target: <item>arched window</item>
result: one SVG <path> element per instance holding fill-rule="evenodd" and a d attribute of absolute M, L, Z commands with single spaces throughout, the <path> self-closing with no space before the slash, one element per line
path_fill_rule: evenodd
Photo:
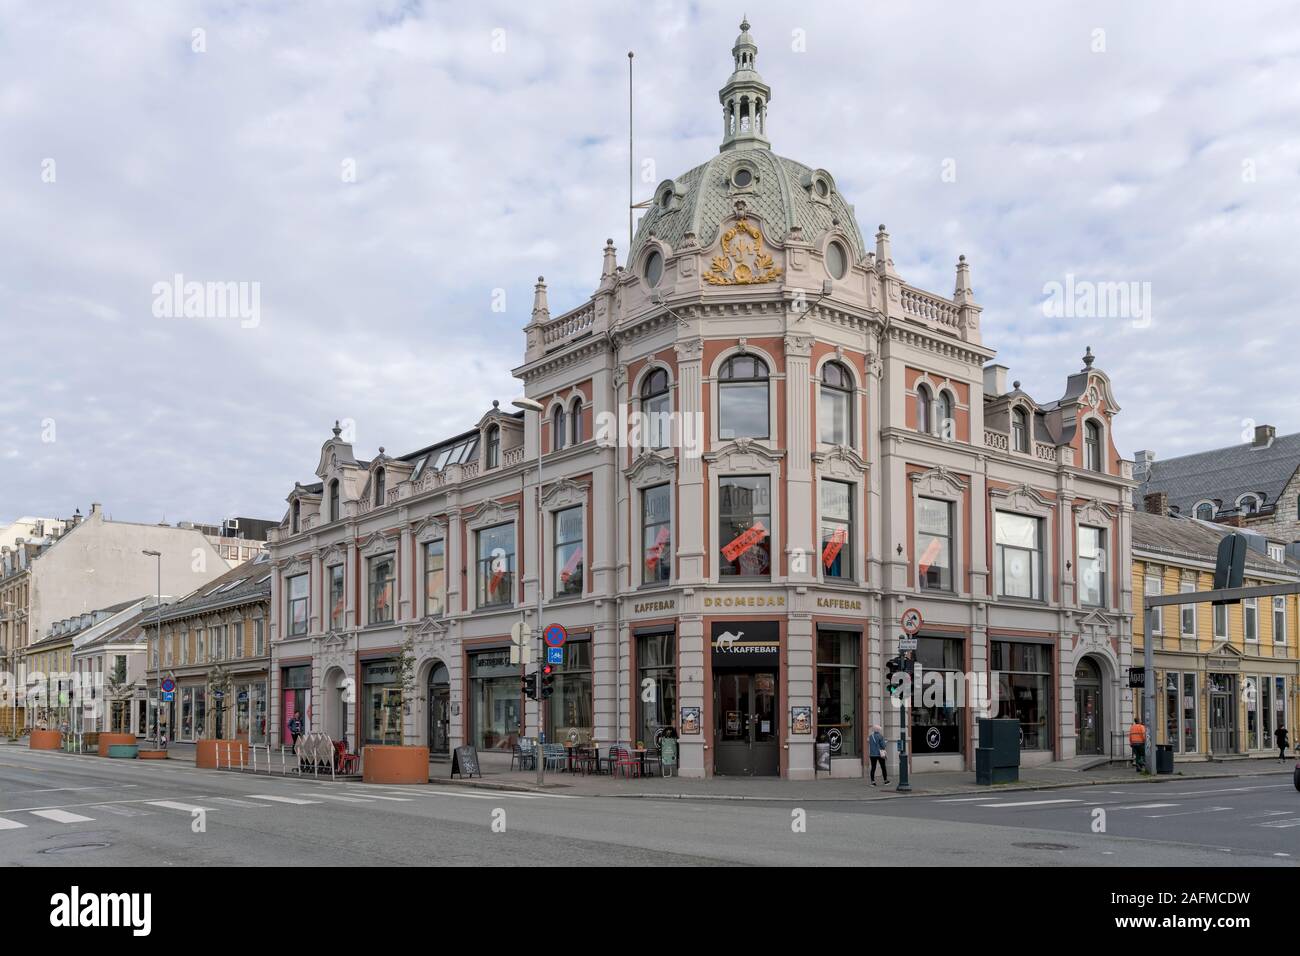
<path fill-rule="evenodd" d="M 1015 408 L 1012 413 L 1011 434 L 1013 451 L 1021 452 L 1028 452 L 1028 417 L 1026 411 L 1022 408 Z"/>
<path fill-rule="evenodd" d="M 563 406 L 556 406 L 552 414 L 552 451 L 563 449 L 565 447 L 566 435 L 566 416 Z"/>
<path fill-rule="evenodd" d="M 818 411 L 819 437 L 821 442 L 836 445 L 852 445 L 852 413 L 853 381 L 846 369 L 837 362 L 828 362 L 822 367 Z"/>
<path fill-rule="evenodd" d="M 769 438 L 769 395 L 768 368 L 762 360 L 754 356 L 742 354 L 731 357 L 722 365 L 719 375 L 719 437 L 724 440 L 744 437 Z"/>
<path fill-rule="evenodd" d="M 292 504 L 291 511 L 291 533 L 298 534 L 300 527 L 300 503 L 298 499 L 295 499 Z"/>
<path fill-rule="evenodd" d="M 330 481 L 329 492 L 329 513 L 328 517 L 330 521 L 336 521 L 341 518 L 340 505 L 340 491 L 338 478 Z"/>
<path fill-rule="evenodd" d="M 1197 519 L 1209 521 L 1213 520 L 1215 512 L 1215 507 L 1213 503 L 1209 502 L 1201 502 L 1196 505 L 1194 514 Z"/>
<path fill-rule="evenodd" d="M 498 467 L 500 463 L 500 427 L 492 424 L 487 431 L 485 449 L 485 467 L 490 469 Z"/>
<path fill-rule="evenodd" d="M 575 399 L 571 411 L 571 422 L 572 444 L 576 445 L 582 443 L 583 439 L 583 431 L 582 416 L 583 404 L 581 399 Z"/>
<path fill-rule="evenodd" d="M 1241 513 L 1248 515 L 1258 512 L 1260 507 L 1260 501 L 1257 495 L 1251 494 L 1245 494 L 1238 499 L 1237 506 Z"/>
<path fill-rule="evenodd" d="M 931 433 L 932 396 L 930 390 L 925 384 L 917 386 L 916 405 L 916 427 L 919 432 Z"/>
<path fill-rule="evenodd" d="M 941 389 L 938 394 L 937 413 L 934 432 L 947 441 L 954 437 L 955 429 L 952 398 L 949 392 Z"/>
<path fill-rule="evenodd" d="M 669 380 L 666 372 L 661 368 L 657 368 L 645 377 L 641 384 L 640 395 L 642 423 L 641 432 L 647 447 L 656 449 L 668 447 L 670 443 L 671 433 Z"/>
<path fill-rule="evenodd" d="M 1098 472 L 1102 470 L 1101 445 L 1101 428 L 1095 421 L 1090 421 L 1085 424 L 1084 443 L 1084 460 L 1086 469 Z"/>
<path fill-rule="evenodd" d="M 382 505 L 385 497 L 385 469 L 381 468 L 375 472 L 374 487 L 374 506 L 378 507 Z"/>

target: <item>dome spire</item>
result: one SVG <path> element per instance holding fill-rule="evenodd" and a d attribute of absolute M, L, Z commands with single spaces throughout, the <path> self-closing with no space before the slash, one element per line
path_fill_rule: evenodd
<path fill-rule="evenodd" d="M 732 48 L 734 67 L 733 73 L 718 94 L 723 107 L 724 135 L 719 151 L 750 147 L 769 148 L 770 143 L 767 138 L 767 109 L 771 96 L 770 88 L 764 83 L 756 68 L 757 46 L 749 32 L 750 26 L 746 16 L 740 25 L 741 32 Z"/>

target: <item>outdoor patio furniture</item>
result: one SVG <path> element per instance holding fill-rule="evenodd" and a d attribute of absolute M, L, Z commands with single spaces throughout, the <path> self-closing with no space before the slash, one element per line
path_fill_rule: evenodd
<path fill-rule="evenodd" d="M 566 748 L 561 744 L 543 744 L 543 750 L 544 768 L 550 770 L 563 770 L 567 765 L 568 759 Z"/>
<path fill-rule="evenodd" d="M 624 748 L 614 748 L 614 767 L 620 776 L 640 776 L 641 768 L 639 759 Z"/>
<path fill-rule="evenodd" d="M 511 770 L 515 769 L 517 764 L 519 770 L 527 770 L 536 769 L 535 756 L 531 743 L 525 744 L 518 742 L 512 747 Z"/>

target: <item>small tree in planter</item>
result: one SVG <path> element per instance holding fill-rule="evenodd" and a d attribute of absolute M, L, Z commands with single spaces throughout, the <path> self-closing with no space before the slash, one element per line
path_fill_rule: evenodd
<path fill-rule="evenodd" d="M 428 746 L 407 745 L 406 718 L 413 709 L 412 704 L 416 698 L 417 664 L 414 637 L 409 636 L 402 646 L 396 659 L 396 682 L 401 698 L 400 715 L 399 745 L 367 745 L 363 751 L 363 781 L 375 783 L 428 783 Z"/>
<path fill-rule="evenodd" d="M 107 724 L 110 732 L 118 732 L 118 728 L 114 724 L 114 720 L 119 711 L 115 705 L 127 703 L 134 695 L 135 689 L 133 685 L 127 682 L 126 675 L 115 670 L 108 673 L 104 683 L 104 689 L 105 695 L 109 702 L 109 710 Z M 129 725 L 129 715 L 126 723 Z"/>
<path fill-rule="evenodd" d="M 232 681 L 228 670 L 219 662 L 214 662 L 207 673 L 207 688 L 209 696 L 217 702 L 217 708 L 209 712 L 224 709 L 226 697 L 229 693 Z"/>

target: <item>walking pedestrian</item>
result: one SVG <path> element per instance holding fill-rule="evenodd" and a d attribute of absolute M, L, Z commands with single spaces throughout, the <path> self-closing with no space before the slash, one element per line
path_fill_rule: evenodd
<path fill-rule="evenodd" d="M 1279 759 L 1284 762 L 1286 758 L 1286 750 L 1289 744 L 1289 739 L 1287 727 L 1279 727 L 1276 733 L 1276 740 L 1279 747 Z"/>
<path fill-rule="evenodd" d="M 1133 755 L 1135 767 L 1139 773 L 1145 769 L 1145 752 L 1146 728 L 1136 715 L 1133 722 L 1129 729 L 1128 735 Z"/>
<path fill-rule="evenodd" d="M 299 712 L 295 712 L 289 722 L 288 728 L 291 735 L 291 747 L 296 747 L 296 742 L 302 734 L 303 728 L 302 720 Z"/>
<path fill-rule="evenodd" d="M 886 763 L 887 742 L 879 725 L 872 725 L 868 742 L 869 746 L 870 768 L 870 780 L 871 786 L 875 786 L 875 775 L 877 764 L 881 767 L 884 784 L 889 784 L 887 761 Z"/>

